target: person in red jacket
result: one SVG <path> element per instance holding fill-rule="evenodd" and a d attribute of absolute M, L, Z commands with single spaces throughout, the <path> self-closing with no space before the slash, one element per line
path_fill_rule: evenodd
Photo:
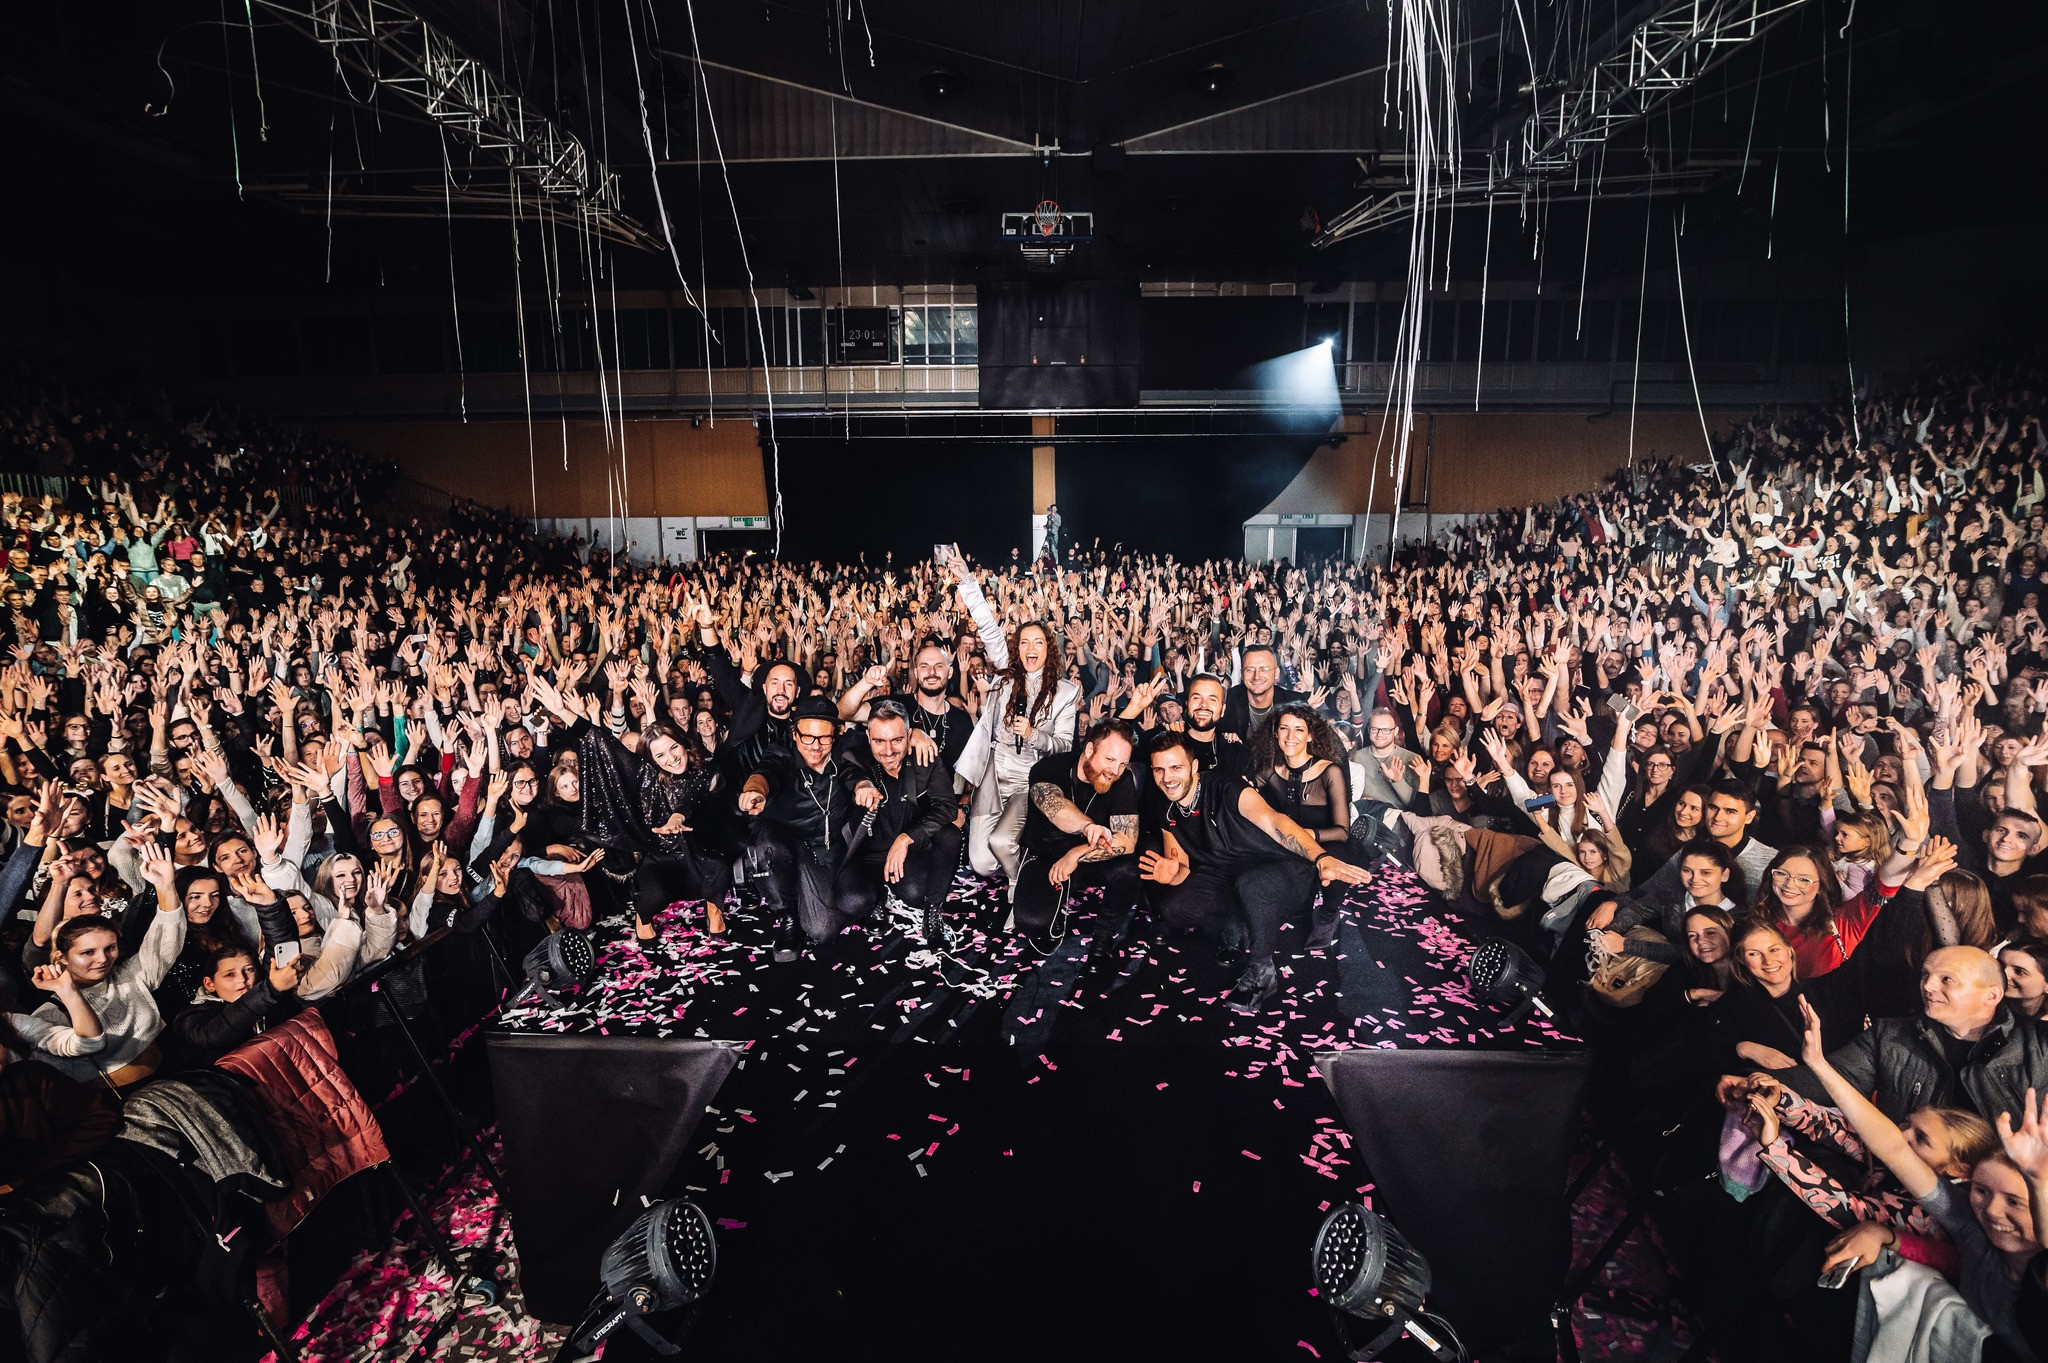
<path fill-rule="evenodd" d="M 1841 967 L 1858 948 L 1901 885 L 1922 891 L 1954 867 L 1956 852 L 1949 840 L 1937 837 L 1899 847 L 1856 896 L 1844 901 L 1828 858 L 1820 849 L 1803 844 L 1783 848 L 1768 868 L 1754 908 L 1755 917 L 1775 928 L 1795 950 L 1800 978 L 1813 979 Z"/>

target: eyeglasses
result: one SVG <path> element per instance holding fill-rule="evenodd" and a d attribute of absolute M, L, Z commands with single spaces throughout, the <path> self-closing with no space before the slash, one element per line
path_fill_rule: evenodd
<path fill-rule="evenodd" d="M 402 838 L 402 830 L 390 829 L 388 830 L 373 830 L 369 835 L 372 841 Z"/>
<path fill-rule="evenodd" d="M 823 734 L 813 734 L 797 733 L 794 740 L 800 744 L 811 747 L 817 747 L 829 745 L 835 736 L 829 733 Z"/>
<path fill-rule="evenodd" d="M 1812 876 L 1794 875 L 1782 869 L 1777 869 L 1770 872 L 1772 880 L 1779 885 L 1801 888 L 1811 888 L 1818 883 L 1816 878 Z"/>

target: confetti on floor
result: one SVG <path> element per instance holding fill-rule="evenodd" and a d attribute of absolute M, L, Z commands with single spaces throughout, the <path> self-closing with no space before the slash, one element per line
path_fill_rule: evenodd
<path fill-rule="evenodd" d="M 1316 1052 L 1356 1047 L 1576 1045 L 1541 1021 L 1506 1028 L 1468 996 L 1462 969 L 1471 944 L 1412 871 L 1383 865 L 1371 886 L 1352 891 L 1337 948 L 1313 957 L 1300 951 L 1307 924 L 1291 924 L 1281 943 L 1282 990 L 1263 1016 L 1243 1019 L 1220 1005 L 1232 982 L 1210 945 L 1087 898 L 1075 906 L 1069 936 L 1044 956 L 997 930 L 1005 907 L 987 885 L 963 875 L 948 916 L 958 941 L 935 954 L 896 920 L 853 929 L 793 964 L 773 965 L 762 915 L 736 911 L 727 936 L 704 935 L 696 905 L 671 905 L 655 943 L 636 942 L 622 917 L 599 923 L 599 977 L 558 1012 L 534 998 L 506 1015 L 513 1028 L 718 1038 L 752 1043 L 706 1113 L 666 1193 L 696 1199 L 719 1225 L 721 1272 L 688 1348 L 697 1357 L 893 1359 L 974 1344 L 977 1359 L 1039 1357 L 1060 1339 L 1057 1305 L 1079 1310 L 1105 1292 L 1132 1310 L 1089 1313 L 1099 1356 L 1277 1358 L 1330 1338 L 1325 1309 L 1305 1294 L 1308 1245 L 1332 1197 L 1370 1196 L 1371 1185 L 1312 1066 Z M 1687 1338 L 1654 1237 L 1638 1235 L 1577 1322 L 1589 1348 L 1637 1353 Z M 516 1316 L 509 1296 L 503 1323 L 460 1336 L 465 1358 L 550 1358 L 559 1338 Z M 334 1302 L 321 1312 L 383 1338 L 410 1326 L 412 1307 Z M 1583 1258 L 1615 1221 L 1599 1182 L 1574 1219 Z M 337 1296 L 378 1296 L 397 1270 L 380 1259 Z M 487 1194 L 468 1213 L 486 1218 Z"/>

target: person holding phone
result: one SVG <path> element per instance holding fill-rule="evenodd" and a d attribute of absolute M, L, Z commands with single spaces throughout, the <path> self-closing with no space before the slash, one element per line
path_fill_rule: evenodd
<path fill-rule="evenodd" d="M 232 945 L 216 949 L 191 1005 L 175 1016 L 165 1036 L 165 1049 L 171 1070 L 206 1068 L 261 1031 L 296 1014 L 302 1005 L 298 988 L 312 960 L 293 942 L 277 944 L 263 967 L 248 950 Z"/>
<path fill-rule="evenodd" d="M 2048 1173 L 2048 1139 L 2035 1090 L 2027 1089 L 2017 1130 L 2009 1113 L 2000 1112 L 1996 1125 L 2003 1149 L 1977 1162 L 1965 1183 L 1944 1179 L 1930 1163 L 1924 1142 L 1908 1135 L 1829 1062 L 1818 1015 L 1802 999 L 1803 1039 L 1801 1058 L 1871 1154 L 1890 1170 L 1904 1189 L 1955 1244 L 1960 1260 L 1957 1288 L 1983 1328 L 1972 1330 L 1970 1321 L 1947 1318 L 1941 1328 L 1981 1346 L 1984 1336 L 1994 1335 L 2018 1357 L 2038 1363 L 2014 1313 L 2022 1276 L 2043 1243 L 2040 1216 L 2032 1202 L 2032 1172 Z M 1911 1293 L 1879 1292 L 1876 1283 L 1907 1268 L 1897 1252 L 1898 1230 L 1879 1222 L 1865 1220 L 1830 1243 L 1821 1267 L 1824 1281 L 1844 1268 L 1863 1273 L 1858 1339 L 1867 1339 L 1862 1318 L 1871 1316 L 1881 1331 L 1886 1302 L 1919 1311 L 1924 1331 L 1932 1314 L 1923 1303 L 1936 1289 L 1930 1283 Z M 1868 1356 L 1867 1348 L 1859 1350 L 1855 1363 Z M 1962 1356 L 1943 1352 L 1928 1357 Z"/>

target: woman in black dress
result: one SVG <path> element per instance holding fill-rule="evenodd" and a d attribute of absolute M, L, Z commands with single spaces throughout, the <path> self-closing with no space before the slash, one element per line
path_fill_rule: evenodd
<path fill-rule="evenodd" d="M 1312 833 L 1320 845 L 1344 860 L 1349 855 L 1351 806 L 1348 785 L 1348 758 L 1342 740 L 1329 722 L 1307 705 L 1291 704 L 1282 708 L 1250 741 L 1246 765 L 1247 779 L 1268 804 Z M 1319 897 L 1306 950 L 1327 948 L 1335 939 L 1340 921 L 1334 896 Z"/>

